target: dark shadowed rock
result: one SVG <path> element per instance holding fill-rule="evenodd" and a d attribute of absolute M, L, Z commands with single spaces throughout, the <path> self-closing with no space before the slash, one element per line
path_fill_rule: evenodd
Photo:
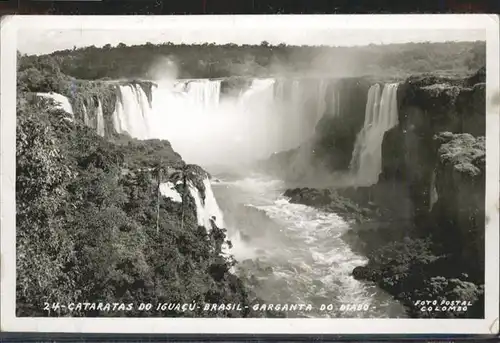
<path fill-rule="evenodd" d="M 437 195 L 436 203 L 432 209 L 432 213 L 436 223 L 435 232 L 448 248 L 460 257 L 464 265 L 475 271 L 474 275 L 482 275 L 484 268 L 485 198 L 485 155 L 485 137 L 474 137 L 469 134 L 453 134 L 446 132 L 436 136 L 436 141 L 440 142 L 436 172 L 435 184 Z M 454 238 L 453 243 L 448 239 L 451 234 Z"/>
<path fill-rule="evenodd" d="M 193 183 L 193 184 L 198 190 L 200 192 L 201 198 L 204 202 L 205 198 L 205 187 L 203 182 L 205 179 L 210 177 L 210 174 L 204 170 L 204 169 L 197 165 L 191 164 L 187 164 L 184 169 L 184 173 L 187 180 Z"/>
<path fill-rule="evenodd" d="M 368 267 L 364 266 L 359 266 L 355 268 L 354 269 L 352 272 L 353 277 L 358 280 L 371 280 L 373 276 L 373 272 Z"/>
<path fill-rule="evenodd" d="M 451 285 L 450 294 L 455 294 L 465 282 L 473 289 L 480 289 L 484 283 L 485 179 L 485 69 L 467 78 L 459 78 L 423 75 L 408 78 L 398 89 L 399 125 L 385 133 L 382 145 L 382 173 L 377 184 L 367 187 L 351 187 L 336 189 L 295 188 L 284 193 L 291 201 L 334 211 L 346 217 L 360 209 L 372 209 L 365 216 L 378 224 L 370 228 L 364 221 L 356 223 L 343 237 L 355 250 L 368 255 L 370 259 L 368 265 L 353 269 L 354 278 L 373 281 L 409 306 L 411 316 L 423 316 L 413 308 L 413 300 L 431 297 L 445 285 Z M 334 164 L 328 154 L 336 155 L 339 148 L 348 150 L 344 163 L 352 151 L 340 130 L 350 127 L 347 121 L 325 118 L 318 126 L 317 135 L 321 146 L 327 148 L 321 152 L 332 170 L 344 168 L 337 158 Z M 288 164 L 294 158 L 293 154 L 281 154 Z M 473 305 L 481 310 L 483 304 L 479 301 Z M 481 299 L 478 292 L 473 299 Z"/>
<path fill-rule="evenodd" d="M 236 76 L 234 77 L 230 77 L 222 79 L 221 84 L 221 95 L 226 96 L 238 96 L 242 92 L 246 91 L 250 87 L 252 82 L 252 78 L 246 77 L 240 77 Z"/>
<path fill-rule="evenodd" d="M 486 67 L 484 66 L 481 68 L 473 75 L 468 79 L 467 80 L 467 85 L 472 86 L 473 86 L 479 83 L 486 83 Z"/>

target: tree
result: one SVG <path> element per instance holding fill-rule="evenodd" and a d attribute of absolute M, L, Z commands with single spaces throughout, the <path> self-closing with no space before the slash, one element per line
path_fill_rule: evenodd
<path fill-rule="evenodd" d="M 73 177 L 59 148 L 55 132 L 47 125 L 49 113 L 29 103 L 18 101 L 16 144 L 16 235 L 18 253 L 17 258 L 17 292 L 23 306 L 18 311 L 39 314 L 44 302 L 59 301 L 65 302 L 71 300 L 71 293 L 60 287 L 61 284 L 71 285 L 72 281 L 64 271 L 66 265 L 69 261 L 69 252 L 72 248 L 72 242 L 56 214 L 65 203 L 65 183 Z"/>

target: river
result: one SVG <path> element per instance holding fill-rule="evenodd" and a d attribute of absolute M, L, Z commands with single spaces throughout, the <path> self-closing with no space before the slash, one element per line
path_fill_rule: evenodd
<path fill-rule="evenodd" d="M 353 252 L 341 236 L 349 227 L 348 223 L 334 213 L 323 212 L 308 206 L 290 203 L 281 196 L 286 187 L 283 182 L 261 174 L 253 174 L 249 176 L 214 175 L 220 179 L 212 184 L 215 197 L 224 215 L 225 226 L 233 246 L 230 252 L 238 262 L 236 272 L 252 276 L 258 280 L 258 286 L 254 290 L 259 298 L 267 303 L 276 304 L 310 304 L 312 309 L 306 311 L 286 312 L 287 317 L 327 317 L 392 318 L 405 317 L 403 307 L 395 300 L 372 284 L 355 280 L 351 275 L 353 268 L 365 264 L 368 259 Z M 341 305 L 363 305 L 363 311 L 347 311 L 341 309 Z M 320 305 L 332 305 L 322 310 Z"/>

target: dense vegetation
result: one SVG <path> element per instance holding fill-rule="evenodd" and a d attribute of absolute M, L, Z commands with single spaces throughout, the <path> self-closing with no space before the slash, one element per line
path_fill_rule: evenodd
<path fill-rule="evenodd" d="M 68 315 L 84 316 L 105 315 L 117 315 L 117 312 L 77 311 L 70 313 L 60 308 L 47 312 L 43 310 L 44 303 L 98 302 L 109 303 L 179 303 L 203 302 L 248 304 L 249 295 L 241 280 L 228 271 L 235 261 L 222 257 L 221 246 L 225 239 L 224 229 L 215 227 L 210 231 L 197 225 L 195 205 L 184 182 L 177 186 L 184 202 L 179 203 L 158 195 L 158 176 L 161 170 L 174 170 L 169 175 L 181 181 L 186 179 L 192 167 L 186 165 L 166 141 L 137 142 L 126 137 L 115 138 L 115 143 L 103 139 L 81 123 L 68 120 L 65 113 L 50 106 L 50 100 L 33 102 L 24 98 L 21 92 L 17 105 L 17 163 L 16 174 L 17 236 L 17 314 L 21 316 Z M 155 312 L 139 311 L 135 308 L 129 311 L 120 311 L 118 315 L 133 316 L 200 316 L 200 310 Z M 250 310 L 236 311 L 223 310 L 215 312 L 204 312 L 203 316 L 249 316 Z"/>
<path fill-rule="evenodd" d="M 93 46 L 69 50 L 58 51 L 45 56 L 24 56 L 23 59 L 30 65 L 48 63 L 57 65 L 62 73 L 81 79 L 94 79 L 149 78 L 166 75 L 166 71 L 175 64 L 179 78 L 211 78 L 235 76 L 266 76 L 274 74 L 310 73 L 325 76 L 333 75 L 350 76 L 370 74 L 392 75 L 444 71 L 459 72 L 478 68 L 485 63 L 485 42 L 479 42 L 415 43 L 383 45 L 373 45 L 358 47 L 294 46 L 282 44 L 274 46 L 264 42 L 260 45 L 238 45 L 234 44 L 218 45 L 213 44 L 191 45 L 175 45 L 171 43 L 128 46 L 122 43 L 115 47 L 108 44 L 101 48 Z"/>
<path fill-rule="evenodd" d="M 271 46 L 265 42 L 259 46 L 173 45 L 168 43 L 161 45 L 91 47 L 57 52 L 42 56 L 19 56 L 18 73 L 16 201 L 17 205 L 17 311 L 20 316 L 69 315 L 60 308 L 48 313 L 42 309 L 45 302 L 172 303 L 208 302 L 249 304 L 255 299 L 242 280 L 228 271 L 236 261 L 222 257 L 221 246 L 225 239 L 224 229 L 215 227 L 211 232 L 197 225 L 195 206 L 185 184 L 186 178 L 195 178 L 201 171 L 185 164 L 166 141 L 138 141 L 109 132 L 104 140 L 82 124 L 80 108 L 84 105 L 91 111 L 100 100 L 106 120 L 110 118 L 116 99 L 115 84 L 103 79 L 148 78 L 156 76 L 159 68 L 152 68 L 165 57 L 179 66 L 179 77 L 261 76 L 276 73 L 311 73 L 342 70 L 349 74 L 402 74 L 443 71 L 466 72 L 484 65 L 485 55 L 484 42 L 466 43 L 432 43 L 346 48 Z M 466 273 L 458 253 L 439 243 L 446 240 L 408 229 L 404 235 L 383 234 L 394 231 L 381 229 L 356 233 L 366 242 L 364 248 L 371 259 L 368 266 L 355 271 L 355 277 L 374 281 L 408 305 L 411 316 L 426 316 L 411 306 L 413 299 L 470 300 L 476 304 L 465 316 L 481 317 L 483 305 L 483 282 L 480 273 Z M 367 217 L 380 215 L 379 209 L 365 209 L 356 201 L 341 198 L 337 192 L 298 191 L 296 195 L 304 197 L 297 201 L 339 212 L 349 219 L 358 216 L 361 221 Z M 61 111 L 52 109 L 48 101 L 32 101 L 25 94 L 51 91 L 66 95 L 72 103 L 77 121 L 69 121 Z M 181 204 L 158 195 L 158 181 L 166 177 L 182 182 L 176 187 L 184 199 Z M 183 312 L 176 311 L 159 313 L 133 310 L 118 313 L 127 316 L 200 316 L 199 310 Z M 256 316 L 248 310 L 205 312 L 203 316 Z M 445 150 L 442 161 L 458 158 L 463 166 L 476 170 L 463 161 L 463 155 L 448 155 Z M 70 315 L 85 316 L 104 315 L 95 311 L 75 311 Z M 342 136 L 326 143 L 337 146 Z M 475 154 L 473 163 L 485 162 Z"/>

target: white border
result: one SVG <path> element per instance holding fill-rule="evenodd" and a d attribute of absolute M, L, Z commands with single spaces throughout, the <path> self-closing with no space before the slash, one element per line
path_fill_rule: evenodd
<path fill-rule="evenodd" d="M 500 96 L 499 67 L 499 21 L 497 15 L 352 15 L 248 16 L 13 16 L 3 18 L 1 24 L 1 95 L 0 141 L 1 157 L 0 171 L 1 201 L 1 327 L 3 331 L 50 332 L 139 333 L 293 334 L 485 334 L 498 332 L 499 296 L 499 158 L 499 100 L 493 100 Z M 18 29 L 32 27 L 34 22 L 39 29 L 114 29 L 177 29 L 196 26 L 202 28 L 229 27 L 233 30 L 257 27 L 271 29 L 296 27 L 330 29 L 462 29 L 485 29 L 487 42 L 487 86 L 486 91 L 487 135 L 486 139 L 487 155 L 487 172 L 486 203 L 487 216 L 486 239 L 486 284 L 485 319 L 256 319 L 118 318 L 15 318 L 15 281 L 16 273 L 15 250 L 15 168 L 16 42 Z"/>

